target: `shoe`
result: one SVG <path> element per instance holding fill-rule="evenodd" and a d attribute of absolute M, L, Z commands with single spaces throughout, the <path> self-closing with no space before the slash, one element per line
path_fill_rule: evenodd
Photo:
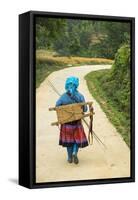
<path fill-rule="evenodd" d="M 73 155 L 73 161 L 76 165 L 77 164 L 79 163 L 79 159 L 78 159 L 77 155 Z"/>
<path fill-rule="evenodd" d="M 71 163 L 72 163 L 72 157 L 70 158 L 68 158 L 68 162 Z"/>

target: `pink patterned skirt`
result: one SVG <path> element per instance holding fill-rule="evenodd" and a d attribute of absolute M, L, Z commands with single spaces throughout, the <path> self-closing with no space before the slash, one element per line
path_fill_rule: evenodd
<path fill-rule="evenodd" d="M 87 146 L 88 146 L 88 141 L 86 137 L 86 135 L 84 131 L 84 129 L 80 120 L 79 121 L 75 121 L 75 122 L 68 123 L 61 125 L 60 130 L 59 145 L 61 145 L 64 147 L 72 146 L 75 143 L 77 143 L 79 147 L 83 148 Z"/>

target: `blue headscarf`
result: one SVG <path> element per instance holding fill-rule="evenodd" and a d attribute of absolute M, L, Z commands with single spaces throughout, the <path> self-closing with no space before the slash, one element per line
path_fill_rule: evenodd
<path fill-rule="evenodd" d="M 70 76 L 72 77 L 69 77 L 66 79 L 65 88 L 68 93 L 72 96 L 74 96 L 75 92 L 76 92 L 79 85 L 79 79 L 76 77 Z"/>

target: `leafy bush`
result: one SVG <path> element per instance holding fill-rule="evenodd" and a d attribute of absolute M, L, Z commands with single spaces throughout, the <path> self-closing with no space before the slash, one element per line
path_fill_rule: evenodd
<path fill-rule="evenodd" d="M 130 47 L 127 45 L 123 45 L 117 52 L 115 58 L 114 64 L 110 70 L 101 70 L 96 72 L 92 72 L 87 75 L 86 78 L 88 85 L 88 87 L 93 96 L 94 96 L 101 105 L 108 117 L 116 127 L 117 129 L 121 134 L 128 145 L 130 145 L 130 92 Z"/>
<path fill-rule="evenodd" d="M 115 80 L 113 86 L 113 87 L 117 89 L 115 89 L 113 95 L 116 100 L 119 104 L 120 109 L 122 109 L 129 114 L 130 106 L 130 47 L 127 45 L 123 45 L 118 51 L 115 57 L 115 61 L 112 68 L 110 80 Z"/>

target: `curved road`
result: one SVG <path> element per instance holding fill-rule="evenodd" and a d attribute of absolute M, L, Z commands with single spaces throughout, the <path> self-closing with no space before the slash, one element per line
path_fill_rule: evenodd
<path fill-rule="evenodd" d="M 84 76 L 91 71 L 110 68 L 112 66 L 106 65 L 85 65 L 87 66 L 73 67 L 67 68 L 62 70 L 56 71 L 49 75 L 36 91 L 36 182 L 49 182 L 74 180 L 99 179 L 107 178 L 128 177 L 130 176 L 130 150 L 114 127 L 109 121 L 99 105 L 91 95 L 88 90 Z M 54 107 L 56 101 L 59 97 L 48 84 L 48 78 L 54 85 L 61 94 L 64 92 L 64 84 L 67 77 L 72 75 L 77 76 L 80 80 L 79 91 L 84 94 L 86 101 L 92 101 L 94 102 L 93 106 L 95 111 L 94 120 L 94 130 L 107 147 L 107 149 L 105 149 L 101 146 L 94 139 L 94 144 L 87 147 L 79 150 L 79 164 L 75 165 L 74 163 L 70 164 L 66 161 L 66 149 L 58 145 L 59 133 L 58 127 L 49 125 L 56 120 L 56 115 L 55 111 L 48 111 L 48 107 Z M 86 134 L 88 133 L 88 129 L 84 126 Z"/>

